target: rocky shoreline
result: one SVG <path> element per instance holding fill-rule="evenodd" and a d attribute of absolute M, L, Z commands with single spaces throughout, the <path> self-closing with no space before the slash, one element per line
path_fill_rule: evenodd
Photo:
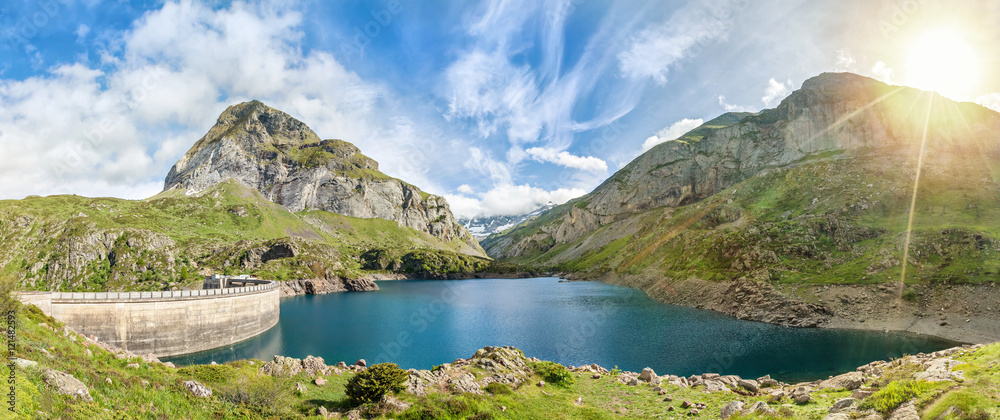
<path fill-rule="evenodd" d="M 858 285 L 821 285 L 815 284 L 779 285 L 749 280 L 722 282 L 693 279 L 678 281 L 666 281 L 657 276 L 637 275 L 621 276 L 613 273 L 600 275 L 565 274 L 565 279 L 595 281 L 636 288 L 660 302 L 710 310 L 740 319 L 792 327 L 857 329 L 879 331 L 902 331 L 933 336 L 958 343 L 980 344 L 1000 341 L 1000 288 L 996 284 L 932 286 L 908 285 L 903 288 L 897 283 Z"/>
<path fill-rule="evenodd" d="M 490 278 L 508 279 L 537 277 L 543 274 L 537 273 L 520 272 L 514 273 L 490 273 L 482 272 L 480 273 L 417 274 L 403 273 L 373 273 L 354 278 L 330 277 L 326 278 L 293 280 L 280 282 L 281 297 L 289 297 L 310 294 L 323 294 L 345 292 L 362 292 L 379 290 L 376 281 L 412 280 L 420 279 L 447 280 L 483 279 Z"/>

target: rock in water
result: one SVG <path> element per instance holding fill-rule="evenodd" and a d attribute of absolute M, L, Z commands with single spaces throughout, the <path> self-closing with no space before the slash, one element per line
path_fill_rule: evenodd
<path fill-rule="evenodd" d="M 484 252 L 469 232 L 457 222 L 445 198 L 425 193 L 412 185 L 379 172 L 378 163 L 364 155 L 353 144 L 340 140 L 321 140 L 309 127 L 285 113 L 269 107 L 257 100 L 231 106 L 223 112 L 215 124 L 171 169 L 164 183 L 164 190 L 175 188 L 200 191 L 231 178 L 258 191 L 268 199 L 293 211 L 317 209 L 353 217 L 386 219 L 428 233 L 446 242 L 453 241 L 463 244 L 462 252 L 485 257 Z"/>
<path fill-rule="evenodd" d="M 89 393 L 89 389 L 80 381 L 73 376 L 60 371 L 49 369 L 44 372 L 43 376 L 45 383 L 54 388 L 58 394 L 70 396 L 75 399 L 79 398 L 84 401 L 91 402 L 93 400 Z"/>

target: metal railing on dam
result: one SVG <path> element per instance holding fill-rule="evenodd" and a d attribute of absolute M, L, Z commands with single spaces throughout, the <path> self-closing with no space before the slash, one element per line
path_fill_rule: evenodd
<path fill-rule="evenodd" d="M 162 357 L 197 352 L 231 344 L 251 338 L 271 328 L 277 323 L 280 312 L 280 290 L 276 281 L 268 284 L 235 288 L 150 292 L 25 292 L 20 295 L 23 302 L 36 305 L 45 313 L 83 334 L 138 354 L 152 354 Z"/>
<path fill-rule="evenodd" d="M 278 288 L 276 281 L 265 285 L 218 289 L 207 289 L 175 291 L 131 292 L 39 292 L 49 294 L 52 301 L 110 300 L 121 300 L 134 301 L 152 299 L 175 299 L 198 298 L 264 292 Z"/>

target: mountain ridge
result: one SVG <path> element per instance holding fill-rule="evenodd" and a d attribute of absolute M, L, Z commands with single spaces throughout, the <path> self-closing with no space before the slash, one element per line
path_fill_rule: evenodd
<path fill-rule="evenodd" d="M 231 178 L 259 191 L 268 199 L 295 211 L 317 209 L 353 217 L 386 219 L 426 232 L 445 241 L 457 241 L 463 244 L 463 251 L 471 255 L 486 256 L 475 240 L 455 219 L 446 200 L 442 197 L 426 193 L 415 186 L 380 172 L 377 162 L 361 153 L 360 149 L 346 141 L 334 139 L 322 140 L 304 123 L 259 101 L 252 101 L 231 106 L 222 113 L 215 124 L 171 169 L 164 182 L 164 191 L 176 188 L 198 191 Z"/>

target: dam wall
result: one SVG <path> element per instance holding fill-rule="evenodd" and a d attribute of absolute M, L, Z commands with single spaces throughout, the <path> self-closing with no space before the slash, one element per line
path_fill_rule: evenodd
<path fill-rule="evenodd" d="M 71 293 L 65 292 L 23 292 L 21 298 L 22 302 L 36 305 L 44 312 L 82 334 L 96 336 L 98 340 L 141 355 L 150 354 L 161 357 L 191 353 L 228 345 L 254 337 L 273 327 L 278 322 L 280 290 L 276 282 L 263 285 L 222 289 L 152 292 Z"/>

